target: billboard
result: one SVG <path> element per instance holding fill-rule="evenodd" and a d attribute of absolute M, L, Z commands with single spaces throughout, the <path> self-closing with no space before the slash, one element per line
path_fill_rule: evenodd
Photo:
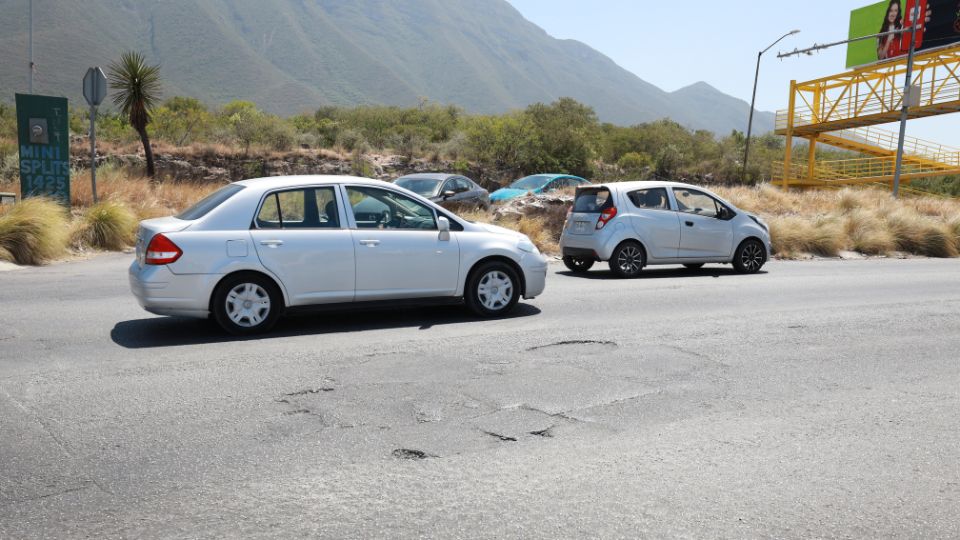
<path fill-rule="evenodd" d="M 849 37 L 851 39 L 911 27 L 914 8 L 919 8 L 917 19 L 920 23 L 916 32 L 915 46 L 917 51 L 937 48 L 960 42 L 960 0 L 884 0 L 852 11 L 850 20 Z M 899 57 L 907 54 L 910 43 L 910 33 L 906 32 L 902 34 L 848 43 L 846 67 L 860 66 Z"/>

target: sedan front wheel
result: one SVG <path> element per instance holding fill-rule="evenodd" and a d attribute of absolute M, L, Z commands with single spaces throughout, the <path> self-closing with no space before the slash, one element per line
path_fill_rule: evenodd
<path fill-rule="evenodd" d="M 473 272 L 466 286 L 465 295 L 465 300 L 468 307 L 477 314 L 484 317 L 495 317 L 503 315 L 509 312 L 516 306 L 520 296 L 520 281 L 515 271 L 508 265 L 501 262 L 493 261 L 482 265 Z"/>

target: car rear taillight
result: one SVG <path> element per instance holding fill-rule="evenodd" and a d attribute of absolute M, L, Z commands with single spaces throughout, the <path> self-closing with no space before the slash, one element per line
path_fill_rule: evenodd
<path fill-rule="evenodd" d="M 617 208 L 614 206 L 610 206 L 610 207 L 603 209 L 599 218 L 596 225 L 597 230 L 603 229 L 605 225 L 617 215 Z"/>
<path fill-rule="evenodd" d="M 149 265 L 163 265 L 170 264 L 178 260 L 184 252 L 179 247 L 168 238 L 162 234 L 156 234 L 150 241 L 146 251 L 144 262 Z"/>

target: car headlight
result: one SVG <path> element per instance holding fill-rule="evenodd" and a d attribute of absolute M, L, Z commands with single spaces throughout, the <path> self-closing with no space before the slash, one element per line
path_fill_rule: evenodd
<path fill-rule="evenodd" d="M 539 254 L 539 250 L 529 239 L 525 238 L 518 241 L 517 248 L 522 251 L 529 253 Z"/>
<path fill-rule="evenodd" d="M 754 215 L 749 215 L 750 218 L 754 221 L 763 229 L 768 232 L 769 232 L 769 227 L 766 222 L 759 217 Z"/>

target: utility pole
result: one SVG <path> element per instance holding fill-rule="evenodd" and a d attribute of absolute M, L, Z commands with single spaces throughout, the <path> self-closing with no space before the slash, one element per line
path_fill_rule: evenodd
<path fill-rule="evenodd" d="M 902 101 L 902 108 L 900 120 L 900 127 L 894 176 L 893 197 L 897 198 L 899 193 L 906 125 L 908 119 L 912 88 L 911 83 L 915 49 L 915 41 L 917 22 L 919 15 L 920 8 L 918 6 L 913 8 L 911 15 L 910 46 L 908 52 L 907 67 L 905 75 L 905 83 Z"/>

